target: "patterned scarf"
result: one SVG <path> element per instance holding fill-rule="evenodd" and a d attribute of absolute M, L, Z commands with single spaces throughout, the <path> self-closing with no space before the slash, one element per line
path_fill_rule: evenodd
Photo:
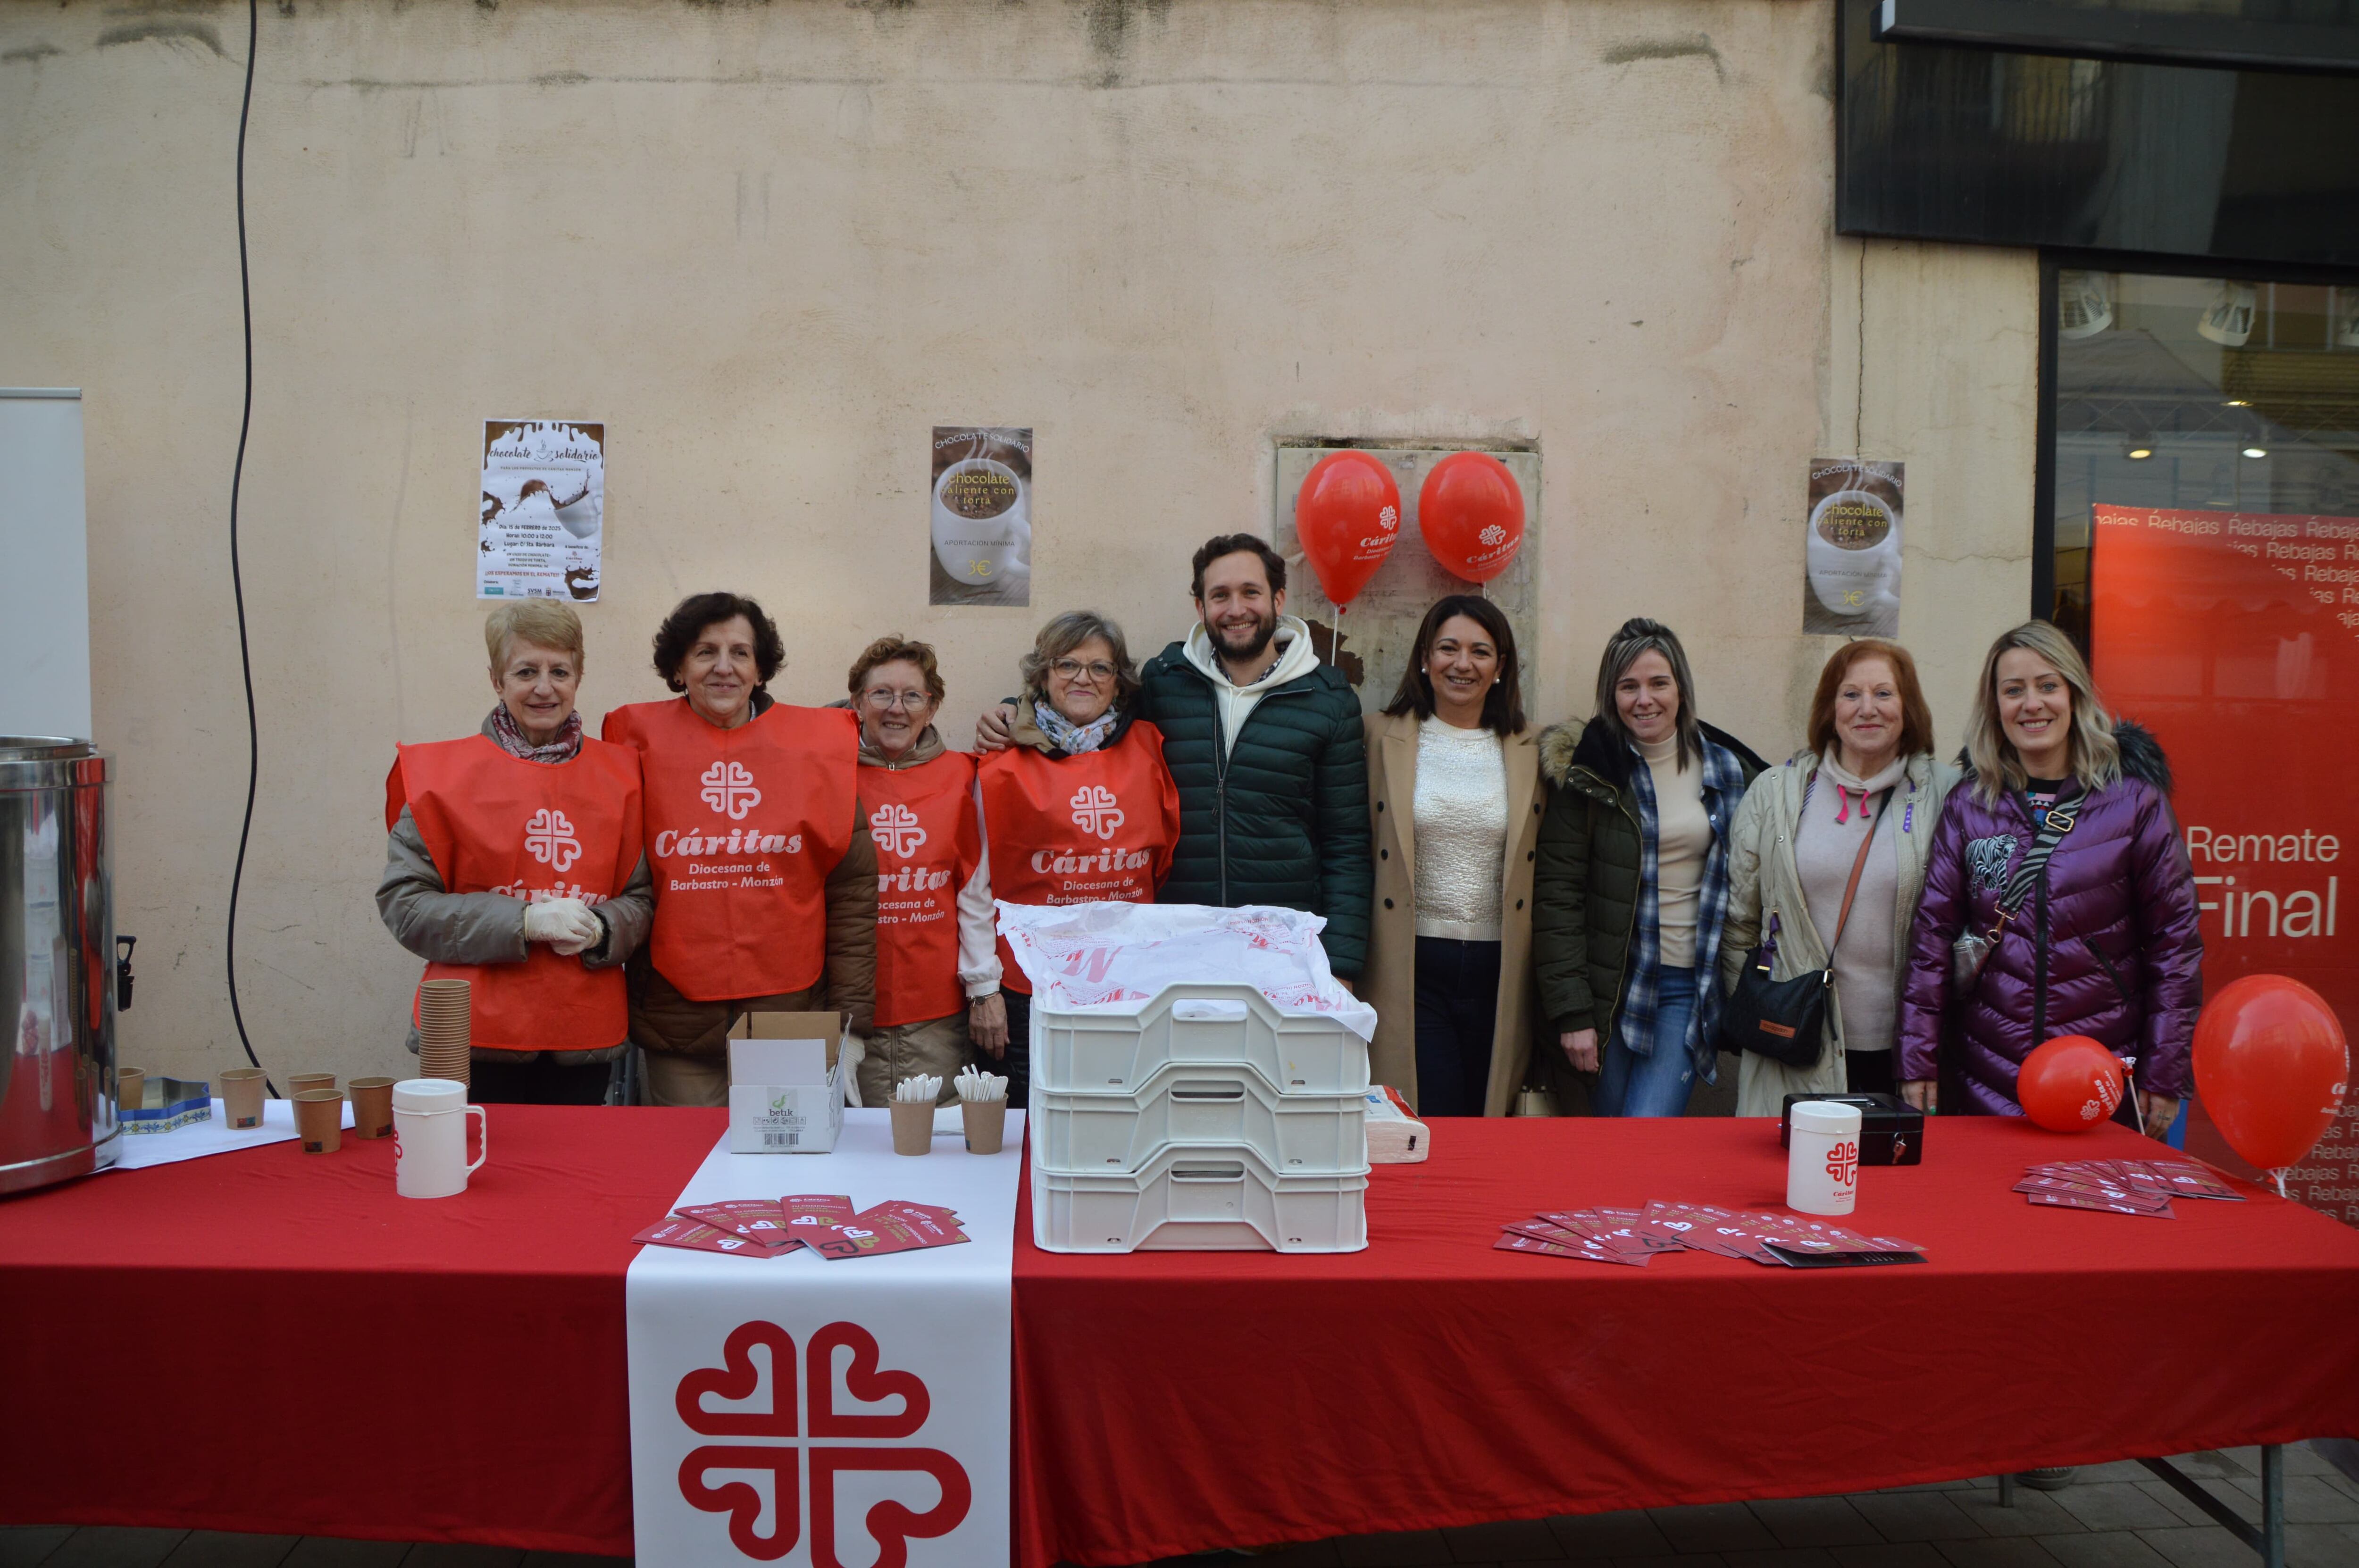
<path fill-rule="evenodd" d="M 1045 702 L 1036 702 L 1033 712 L 1034 720 L 1044 737 L 1057 749 L 1071 756 L 1093 752 L 1105 743 L 1119 720 L 1118 709 L 1111 705 L 1099 718 L 1085 724 L 1075 724 Z"/>
<path fill-rule="evenodd" d="M 503 704 L 497 704 L 487 719 L 484 730 L 508 754 L 527 762 L 553 765 L 571 761 L 579 752 L 583 740 L 583 722 L 578 709 L 569 715 L 551 742 L 536 747 L 527 741 L 514 719 Z"/>
<path fill-rule="evenodd" d="M 1722 1005 L 1717 963 L 1728 893 L 1727 849 L 1735 813 L 1745 789 L 1742 767 L 1733 753 L 1701 735 L 1703 802 L 1713 834 L 1698 893 L 1695 953 L 1696 999 L 1686 1044 L 1700 1077 L 1708 1084 L 1716 1081 L 1716 1031 Z M 1659 1004 L 1658 816 L 1650 767 L 1633 747 L 1630 751 L 1633 789 L 1638 800 L 1641 832 L 1641 893 L 1633 930 L 1629 972 L 1617 1029 L 1624 1043 L 1636 1054 L 1651 1054 Z"/>

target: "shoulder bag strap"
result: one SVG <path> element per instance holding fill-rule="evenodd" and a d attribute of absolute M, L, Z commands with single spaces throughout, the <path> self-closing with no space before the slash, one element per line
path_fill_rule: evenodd
<path fill-rule="evenodd" d="M 2002 924 L 2020 909 L 2042 874 L 2045 866 L 2064 836 L 2071 831 L 2086 796 L 2049 807 L 2044 813 L 2035 841 L 1999 900 L 1998 910 Z"/>
<path fill-rule="evenodd" d="M 1871 820 L 1854 861 L 1844 893 L 1835 934 L 1828 945 L 1829 966 L 1846 926 L 1856 892 L 1880 823 L 1882 811 L 1888 801 L 1892 790 L 1888 789 L 1877 796 L 1877 813 Z"/>

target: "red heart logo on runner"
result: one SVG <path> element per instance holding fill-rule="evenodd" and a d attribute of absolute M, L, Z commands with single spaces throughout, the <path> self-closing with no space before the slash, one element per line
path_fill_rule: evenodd
<path fill-rule="evenodd" d="M 690 1505 L 703 1511 L 729 1513 L 729 1538 L 741 1552 L 759 1562 L 776 1561 L 794 1549 L 801 1532 L 799 1509 L 799 1450 L 792 1447 L 725 1446 L 711 1445 L 695 1449 L 683 1460 L 679 1476 L 681 1494 Z M 775 1509 L 773 1530 L 767 1536 L 756 1532 L 763 1499 L 756 1487 L 743 1480 L 728 1481 L 716 1487 L 705 1485 L 704 1473 L 715 1470 L 761 1470 L 770 1474 Z"/>
<path fill-rule="evenodd" d="M 900 1438 L 917 1433 L 929 1413 L 929 1397 L 921 1379 L 908 1371 L 880 1372 L 877 1368 L 879 1350 L 875 1337 L 858 1325 L 840 1321 L 824 1326 L 810 1336 L 807 1346 L 810 1436 L 819 1437 Z M 905 1403 L 901 1412 L 891 1414 L 838 1412 L 832 1408 L 833 1382 L 832 1353 L 837 1347 L 848 1347 L 853 1352 L 844 1378 L 845 1390 L 853 1400 L 870 1406 L 899 1394 Z"/>
<path fill-rule="evenodd" d="M 724 1367 L 700 1368 L 683 1377 L 676 1390 L 676 1408 L 681 1420 L 692 1432 L 710 1436 L 797 1436 L 795 1342 L 783 1329 L 767 1322 L 755 1321 L 739 1325 L 724 1341 Z M 712 1411 L 702 1407 L 702 1397 L 708 1393 L 731 1401 L 749 1400 L 760 1388 L 760 1374 L 751 1362 L 750 1350 L 756 1343 L 768 1348 L 771 1372 L 771 1400 L 768 1411 Z M 872 1338 L 868 1343 L 869 1362 L 873 1368 L 876 1348 Z M 825 1367 L 824 1358 L 814 1360 L 814 1367 Z"/>
<path fill-rule="evenodd" d="M 834 1481 L 838 1472 L 915 1471 L 932 1476 L 941 1491 L 941 1499 L 931 1509 L 918 1514 L 897 1501 L 883 1500 L 869 1508 L 864 1521 L 879 1550 L 874 1568 L 907 1568 L 908 1539 L 946 1536 L 964 1519 L 972 1503 L 972 1490 L 966 1473 L 953 1458 L 939 1450 L 815 1447 L 810 1450 L 811 1559 L 816 1568 L 844 1568 L 835 1553 Z"/>

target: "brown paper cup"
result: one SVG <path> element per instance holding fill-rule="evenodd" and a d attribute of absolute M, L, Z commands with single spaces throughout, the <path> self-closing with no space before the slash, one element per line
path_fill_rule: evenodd
<path fill-rule="evenodd" d="M 299 1098 L 304 1092 L 314 1090 L 334 1090 L 336 1084 L 335 1075 L 330 1073 L 303 1073 L 290 1076 L 287 1081 L 289 1098 Z"/>
<path fill-rule="evenodd" d="M 306 1089 L 292 1096 L 300 1147 L 307 1153 L 334 1152 L 340 1149 L 342 1096 L 333 1089 Z"/>
<path fill-rule="evenodd" d="M 264 1070 L 255 1067 L 228 1069 L 218 1076 L 218 1081 L 224 1105 L 224 1117 L 227 1126 L 234 1130 L 250 1130 L 262 1125 L 266 1082 Z"/>
<path fill-rule="evenodd" d="M 962 1099 L 961 1107 L 968 1152 L 976 1154 L 996 1154 L 1002 1151 L 1008 1101 L 1003 1097 L 990 1101 L 972 1101 Z"/>
<path fill-rule="evenodd" d="M 348 1086 L 353 1114 L 353 1136 L 363 1140 L 374 1140 L 390 1136 L 393 1130 L 391 1098 L 395 1079 L 387 1076 L 370 1076 L 352 1079 Z"/>
<path fill-rule="evenodd" d="M 897 1100 L 889 1103 L 894 1149 L 897 1155 L 925 1155 L 930 1151 L 935 1107 L 931 1101 L 912 1103 Z"/>
<path fill-rule="evenodd" d="M 117 1067 L 117 1109 L 137 1108 L 143 1102 L 145 1069 L 135 1067 Z"/>

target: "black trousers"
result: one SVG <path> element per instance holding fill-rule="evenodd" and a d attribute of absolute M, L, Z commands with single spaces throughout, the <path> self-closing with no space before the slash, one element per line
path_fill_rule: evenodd
<path fill-rule="evenodd" d="M 1497 942 L 1464 941 L 1419 935 L 1416 943 L 1415 1050 L 1418 1076 L 1418 1109 L 1420 1117 L 1484 1115 L 1490 1072 L 1501 968 L 1501 945 Z"/>
<path fill-rule="evenodd" d="M 614 1065 L 597 1062 L 570 1065 L 558 1065 L 552 1053 L 516 1053 L 514 1060 L 489 1060 L 479 1054 L 470 1063 L 470 1101 L 480 1104 L 599 1105 L 604 1103 Z"/>
<path fill-rule="evenodd" d="M 1009 1035 L 1005 1059 L 995 1063 L 984 1053 L 978 1053 L 979 1070 L 1002 1074 L 1008 1078 L 1007 1098 L 1010 1109 L 1025 1109 L 1027 1104 L 1030 1004 L 1030 996 L 1003 983 L 1000 994 L 1004 1000 Z"/>

